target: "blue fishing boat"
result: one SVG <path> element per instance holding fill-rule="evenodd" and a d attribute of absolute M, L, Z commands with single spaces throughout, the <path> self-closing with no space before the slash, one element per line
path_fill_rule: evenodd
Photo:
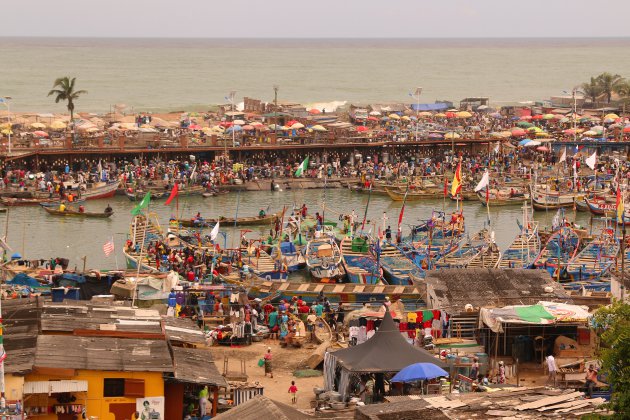
<path fill-rule="evenodd" d="M 523 222 L 520 226 L 520 232 L 508 248 L 501 256 L 498 266 L 500 268 L 530 268 L 540 252 L 541 246 L 541 242 L 538 233 L 538 223 L 529 218 L 529 208 L 526 203 L 523 207 Z"/>
<path fill-rule="evenodd" d="M 490 233 L 487 229 L 483 229 L 469 237 L 464 239 L 452 250 L 446 254 L 436 259 L 434 264 L 435 268 L 465 268 L 480 253 L 489 247 L 492 242 Z"/>
<path fill-rule="evenodd" d="M 425 273 L 419 264 L 420 255 L 409 255 L 413 250 L 412 246 L 403 249 L 391 243 L 387 243 L 375 251 L 377 260 L 383 268 L 385 277 L 389 284 L 394 285 L 410 285 L 415 284 L 414 278 L 424 278 Z"/>
<path fill-rule="evenodd" d="M 353 238 L 349 237 L 342 239 L 340 246 L 344 265 L 349 282 L 363 284 L 383 284 L 383 269 L 379 265 L 376 259 L 370 252 L 370 243 L 369 238 L 362 236 L 358 236 Z"/>
<path fill-rule="evenodd" d="M 334 238 L 330 236 L 322 236 L 313 239 L 307 243 L 304 254 L 305 254 L 306 262 L 308 268 L 314 281 L 326 283 L 330 283 L 341 282 L 345 275 L 345 271 L 341 259 L 342 259 L 340 250 Z"/>
<path fill-rule="evenodd" d="M 284 241 L 278 245 L 274 246 L 270 253 L 270 257 L 275 260 L 279 260 L 284 263 L 289 273 L 297 271 L 304 268 L 306 265 L 306 261 L 302 253 L 297 248 L 295 242 L 289 241 Z"/>
<path fill-rule="evenodd" d="M 562 226 L 553 233 L 549 238 L 545 246 L 541 251 L 534 262 L 534 268 L 547 270 L 553 278 L 558 277 L 563 269 L 578 252 L 580 244 L 580 239 L 575 230 L 567 226 Z"/>
<path fill-rule="evenodd" d="M 606 274 L 613 266 L 620 248 L 620 241 L 615 237 L 613 229 L 605 228 L 599 236 L 591 242 L 573 258 L 568 262 L 563 278 L 572 281 L 597 280 Z"/>

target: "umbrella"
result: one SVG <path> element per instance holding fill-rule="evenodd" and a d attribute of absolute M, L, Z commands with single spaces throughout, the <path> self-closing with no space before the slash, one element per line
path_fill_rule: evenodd
<path fill-rule="evenodd" d="M 548 137 L 551 135 L 548 133 L 543 131 L 541 132 L 536 132 L 536 137 Z"/>
<path fill-rule="evenodd" d="M 292 130 L 293 129 L 299 129 L 304 128 L 304 125 L 301 123 L 298 122 L 291 125 Z"/>
<path fill-rule="evenodd" d="M 533 126 L 528 128 L 527 127 L 527 131 L 531 133 L 536 133 L 544 131 L 540 127 L 534 126 Z"/>
<path fill-rule="evenodd" d="M 458 115 L 455 112 L 449 111 L 447 113 L 446 111 L 445 117 L 448 118 L 454 118 Z"/>
<path fill-rule="evenodd" d="M 243 130 L 242 126 L 238 125 L 233 125 L 235 126 L 230 127 L 225 131 L 228 133 L 230 133 L 234 131 L 234 132 L 238 132 Z"/>
<path fill-rule="evenodd" d="M 326 128 L 321 125 L 315 125 L 311 127 L 312 130 L 318 132 L 326 132 L 327 130 Z"/>
<path fill-rule="evenodd" d="M 446 116 L 446 114 L 444 113 L 436 113 L 434 116 L 437 118 L 445 118 Z"/>
<path fill-rule="evenodd" d="M 398 120 L 400 120 L 401 117 L 397 114 L 392 113 L 387 116 L 391 119 Z"/>
<path fill-rule="evenodd" d="M 431 117 L 432 115 L 432 113 L 427 111 L 423 111 L 418 114 L 420 117 Z"/>
<path fill-rule="evenodd" d="M 582 134 L 585 136 L 594 136 L 598 134 L 596 131 L 592 130 L 589 130 L 585 132 Z"/>
<path fill-rule="evenodd" d="M 521 121 L 528 121 L 532 119 L 532 116 L 526 115 L 522 116 L 520 118 Z"/>
<path fill-rule="evenodd" d="M 3 129 L 0 133 L 4 135 L 8 135 L 13 134 L 12 130 L 8 129 Z"/>
<path fill-rule="evenodd" d="M 630 126 L 627 126 L 623 128 L 623 133 L 630 133 Z"/>
<path fill-rule="evenodd" d="M 511 131 L 511 135 L 516 136 L 522 136 L 526 134 L 526 131 L 520 128 L 513 128 Z"/>
<path fill-rule="evenodd" d="M 371 116 L 381 116 L 381 112 L 377 111 L 372 111 L 368 114 Z"/>
<path fill-rule="evenodd" d="M 492 116 L 490 117 L 497 118 L 502 118 L 502 114 L 498 112 L 495 112 L 488 115 Z"/>
<path fill-rule="evenodd" d="M 444 136 L 440 133 L 430 133 L 428 136 L 428 138 L 433 139 L 442 139 L 443 137 Z"/>
<path fill-rule="evenodd" d="M 243 125 L 242 128 L 244 130 L 254 130 L 255 128 L 254 126 L 247 124 L 249 125 Z"/>
<path fill-rule="evenodd" d="M 461 138 L 461 137 L 458 133 L 454 132 L 449 132 L 445 134 L 444 138 L 447 139 L 457 139 Z"/>
<path fill-rule="evenodd" d="M 534 141 L 532 140 L 527 138 L 522 140 L 517 144 L 520 146 L 525 146 L 529 143 Z"/>
<path fill-rule="evenodd" d="M 531 140 L 529 142 L 524 145 L 524 147 L 532 147 L 541 145 L 541 141 Z"/>
<path fill-rule="evenodd" d="M 30 125 L 31 128 L 38 129 L 42 129 L 46 128 L 46 125 L 42 123 L 39 122 L 35 122 Z"/>
<path fill-rule="evenodd" d="M 314 108 L 312 109 L 308 110 L 309 114 L 314 115 L 320 114 L 322 112 L 318 109 Z"/>
<path fill-rule="evenodd" d="M 192 124 L 187 127 L 191 130 L 201 130 L 202 127 L 200 125 L 196 124 Z"/>
<path fill-rule="evenodd" d="M 406 121 L 410 121 L 411 119 L 410 117 L 405 115 L 406 116 L 401 117 L 401 120 Z"/>
<path fill-rule="evenodd" d="M 230 127 L 234 124 L 231 122 L 223 121 L 225 122 L 221 122 L 219 125 L 225 128 Z"/>
<path fill-rule="evenodd" d="M 235 125 L 245 125 L 245 121 L 238 119 L 236 120 L 234 120 L 233 123 Z"/>
<path fill-rule="evenodd" d="M 377 120 L 379 119 L 374 116 L 370 116 L 366 119 L 369 121 L 376 121 L 374 122 L 379 121 Z"/>
<path fill-rule="evenodd" d="M 604 119 L 610 119 L 615 120 L 619 118 L 619 116 L 618 115 L 614 113 L 611 113 L 604 116 Z"/>
<path fill-rule="evenodd" d="M 356 131 L 360 133 L 365 132 L 369 131 L 368 130 L 368 128 L 364 126 L 357 126 L 356 129 Z"/>
<path fill-rule="evenodd" d="M 542 119 L 546 120 L 550 120 L 555 118 L 555 115 L 553 114 L 544 114 L 542 117 Z"/>
<path fill-rule="evenodd" d="M 53 130 L 64 130 L 66 127 L 66 123 L 62 121 L 58 120 L 57 120 L 50 124 L 50 129 Z"/>
<path fill-rule="evenodd" d="M 287 126 L 289 127 L 297 123 L 299 123 L 299 121 L 295 120 L 291 120 L 287 122 L 286 125 Z"/>
<path fill-rule="evenodd" d="M 466 111 L 462 111 L 457 113 L 456 112 L 456 117 L 459 118 L 464 119 L 472 117 L 472 115 L 470 112 Z"/>
<path fill-rule="evenodd" d="M 448 377 L 449 375 L 447 372 L 438 366 L 432 363 L 416 363 L 402 369 L 392 378 L 391 382 L 410 382 L 433 379 L 439 377 Z"/>
<path fill-rule="evenodd" d="M 34 131 L 32 134 L 37 137 L 48 137 L 48 133 L 47 133 L 43 131 Z"/>
<path fill-rule="evenodd" d="M 550 151 L 548 150 L 550 149 L 545 146 L 540 146 L 536 148 L 537 151 L 546 152 Z"/>
<path fill-rule="evenodd" d="M 525 121 L 521 121 L 516 124 L 518 127 L 525 128 L 533 127 L 533 124 L 529 122 Z"/>
<path fill-rule="evenodd" d="M 531 120 L 541 120 L 543 119 L 543 115 L 539 114 L 532 116 Z"/>

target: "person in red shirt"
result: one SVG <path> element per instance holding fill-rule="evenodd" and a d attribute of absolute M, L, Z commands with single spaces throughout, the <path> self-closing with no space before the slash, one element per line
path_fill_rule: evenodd
<path fill-rule="evenodd" d="M 292 402 L 294 405 L 297 401 L 297 392 L 298 390 L 296 384 L 295 386 L 295 381 L 291 381 L 291 385 L 289 388 L 288 393 L 291 393 L 292 395 Z"/>

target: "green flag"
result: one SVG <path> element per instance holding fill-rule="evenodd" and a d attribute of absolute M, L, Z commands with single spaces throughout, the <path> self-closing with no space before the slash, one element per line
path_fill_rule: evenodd
<path fill-rule="evenodd" d="M 308 167 L 309 157 L 308 159 L 308 155 L 300 165 L 296 171 L 295 174 L 296 177 L 302 176 Z"/>
<path fill-rule="evenodd" d="M 134 207 L 134 208 L 131 212 L 131 214 L 135 216 L 141 214 L 142 210 L 148 207 L 150 202 L 151 193 L 149 190 L 144 197 L 138 205 Z"/>

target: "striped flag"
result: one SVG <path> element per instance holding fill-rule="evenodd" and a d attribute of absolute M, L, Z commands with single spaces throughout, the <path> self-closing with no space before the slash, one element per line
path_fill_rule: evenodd
<path fill-rule="evenodd" d="M 299 166 L 295 173 L 295 177 L 299 177 L 303 175 L 306 170 L 308 169 L 309 157 L 307 156 L 304 160 Z"/>
<path fill-rule="evenodd" d="M 113 252 L 115 248 L 113 240 L 113 238 L 111 239 L 103 245 L 103 251 L 108 258 L 112 252 Z"/>

